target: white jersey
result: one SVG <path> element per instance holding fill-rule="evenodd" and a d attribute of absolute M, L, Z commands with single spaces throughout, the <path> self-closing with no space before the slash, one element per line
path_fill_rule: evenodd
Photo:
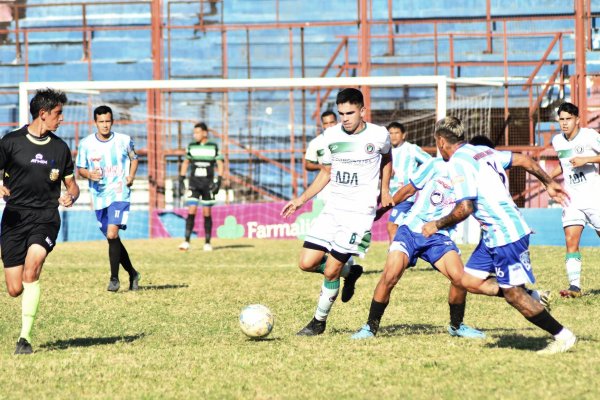
<path fill-rule="evenodd" d="M 455 193 L 457 203 L 463 200 L 472 200 L 474 207 L 473 215 L 481 225 L 484 243 L 490 248 L 502 246 L 514 242 L 532 232 L 507 189 L 504 170 L 511 167 L 512 159 L 512 152 L 500 152 L 484 146 L 473 146 L 465 143 L 454 153 L 448 162 L 450 176 Z"/>
<path fill-rule="evenodd" d="M 600 155 L 600 134 L 593 129 L 585 128 L 581 128 L 572 140 L 569 140 L 562 133 L 554 136 L 552 140 L 552 145 L 557 153 L 563 173 L 565 187 L 570 197 L 570 202 L 573 207 L 578 208 L 598 208 L 600 200 L 600 181 L 599 168 L 597 163 L 588 163 L 580 167 L 574 167 L 570 164 L 570 160 L 575 157 L 594 157 Z"/>
<path fill-rule="evenodd" d="M 428 222 L 439 219 L 449 214 L 455 206 L 455 196 L 448 173 L 448 164 L 440 157 L 430 158 L 418 168 L 408 181 L 419 191 L 419 195 L 416 201 L 403 220 L 403 225 L 405 225 L 412 231 L 421 234 L 423 225 Z M 438 233 L 448 236 L 455 230 L 455 226 L 439 229 Z"/>
<path fill-rule="evenodd" d="M 365 122 L 365 128 L 360 132 L 350 135 L 344 131 L 341 124 L 328 128 L 323 134 L 326 145 L 323 159 L 323 163 L 331 166 L 330 182 L 328 184 L 330 192 L 326 207 L 338 210 L 374 215 L 376 209 L 379 192 L 380 165 L 383 154 L 388 154 L 391 146 L 388 132 L 384 127 Z"/>
<path fill-rule="evenodd" d="M 112 137 L 107 141 L 101 141 L 93 133 L 80 141 L 76 162 L 77 167 L 92 171 L 98 168 L 102 169 L 102 177 L 98 182 L 89 180 L 89 185 L 95 211 L 104 209 L 114 202 L 130 202 L 130 189 L 126 184 L 126 177 L 129 173 L 130 161 L 130 154 L 135 154 L 132 139 L 127 135 L 112 132 Z"/>
<path fill-rule="evenodd" d="M 323 164 L 323 157 L 325 150 L 324 135 L 320 134 L 312 139 L 309 143 L 306 150 L 305 156 L 305 160 L 314 163 L 319 164 Z"/>
<path fill-rule="evenodd" d="M 405 142 L 397 147 L 392 147 L 392 161 L 393 175 L 390 181 L 390 192 L 393 196 L 395 192 L 408 183 L 411 176 L 417 169 L 421 165 L 426 161 L 432 157 L 418 146 L 409 142 Z M 415 201 L 414 195 L 406 201 Z"/>

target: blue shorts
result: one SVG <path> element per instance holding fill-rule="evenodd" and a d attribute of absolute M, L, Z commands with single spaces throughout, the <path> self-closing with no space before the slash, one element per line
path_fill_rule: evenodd
<path fill-rule="evenodd" d="M 530 259 L 530 254 L 528 249 L 529 243 L 529 235 L 526 235 L 517 241 L 503 246 L 489 248 L 481 240 L 471 256 L 465 267 L 465 272 L 485 280 L 489 274 L 495 273 L 499 286 L 506 288 L 535 283 L 535 279 L 532 269 Z"/>
<path fill-rule="evenodd" d="M 410 210 L 414 203 L 411 201 L 404 201 L 394 206 L 389 216 L 388 221 L 396 224 L 397 225 L 402 225 L 402 221 L 407 212 Z"/>
<path fill-rule="evenodd" d="M 128 215 L 130 207 L 130 202 L 113 202 L 107 207 L 103 209 L 95 211 L 99 226 L 104 235 L 106 236 L 107 232 L 108 225 L 117 225 L 120 229 L 125 230 L 127 226 Z"/>
<path fill-rule="evenodd" d="M 448 236 L 437 233 L 428 238 L 419 233 L 412 232 L 406 225 L 401 225 L 398 229 L 393 241 L 388 251 L 400 251 L 407 255 L 409 259 L 409 266 L 416 266 L 417 259 L 420 258 L 434 266 L 434 263 L 441 259 L 444 255 L 450 251 L 455 251 L 460 254 L 459 250 L 455 244 Z"/>

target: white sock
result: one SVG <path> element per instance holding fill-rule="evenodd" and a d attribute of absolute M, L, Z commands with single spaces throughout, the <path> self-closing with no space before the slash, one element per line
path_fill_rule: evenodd
<path fill-rule="evenodd" d="M 567 328 L 563 327 L 563 328 L 558 334 L 554 336 L 556 340 L 566 340 L 574 336 L 574 333 Z"/>
<path fill-rule="evenodd" d="M 315 318 L 320 321 L 325 321 L 327 318 L 332 306 L 336 299 L 339 292 L 340 282 L 339 278 L 334 281 L 329 281 L 326 279 L 324 279 L 321 290 L 316 311 L 315 314 Z"/>
<path fill-rule="evenodd" d="M 580 281 L 581 270 L 582 266 L 582 262 L 580 257 L 571 257 L 567 254 L 566 264 L 566 268 L 568 279 L 570 284 L 581 288 Z M 571 253 L 574 254 L 580 254 L 578 253 Z"/>

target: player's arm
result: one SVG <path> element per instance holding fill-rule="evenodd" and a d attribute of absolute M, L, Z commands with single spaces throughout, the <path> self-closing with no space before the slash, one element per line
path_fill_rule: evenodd
<path fill-rule="evenodd" d="M 562 174 L 562 167 L 559 162 L 559 164 L 549 173 L 549 176 L 553 179 L 557 177 Z"/>
<path fill-rule="evenodd" d="M 572 158 L 569 160 L 570 164 L 574 167 L 580 167 L 586 164 L 591 163 L 600 163 L 600 155 L 595 155 L 597 156 L 581 157 L 576 157 Z"/>
<path fill-rule="evenodd" d="M 565 205 L 568 195 L 557 182 L 555 182 L 551 176 L 547 174 L 545 170 L 534 160 L 529 156 L 519 153 L 513 153 L 512 160 L 512 165 L 522 167 L 531 174 L 535 176 L 545 187 L 548 193 L 554 200 L 563 205 Z"/>
<path fill-rule="evenodd" d="M 129 175 L 126 178 L 126 183 L 128 187 L 131 187 L 135 178 L 139 163 L 138 157 L 133 148 L 133 146 L 131 146 L 131 148 L 128 154 L 130 161 Z"/>
<path fill-rule="evenodd" d="M 88 179 L 94 181 L 98 181 L 102 178 L 102 174 L 101 169 L 90 170 L 86 168 L 78 167 L 77 169 L 80 176 L 86 179 Z"/>
<path fill-rule="evenodd" d="M 79 187 L 76 182 L 74 175 L 70 175 L 63 180 L 67 192 L 63 194 L 59 199 L 59 204 L 65 207 L 71 207 L 79 197 L 80 191 Z"/>
<path fill-rule="evenodd" d="M 473 202 L 469 199 L 465 199 L 456 204 L 453 210 L 446 216 L 434 221 L 427 222 L 422 228 L 422 233 L 425 237 L 429 237 L 436 233 L 440 230 L 457 224 L 465 220 L 468 216 L 472 214 L 474 210 Z"/>
<path fill-rule="evenodd" d="M 391 206 L 395 205 L 390 194 L 389 185 L 392 174 L 392 159 L 391 150 L 387 153 L 382 154 L 381 167 L 381 205 L 384 207 Z"/>
<path fill-rule="evenodd" d="M 320 164 L 313 162 L 314 161 L 305 160 L 305 169 L 308 171 L 319 171 L 321 170 L 323 166 Z"/>
<path fill-rule="evenodd" d="M 315 179 L 302 195 L 288 202 L 283 208 L 280 214 L 284 217 L 286 217 L 292 214 L 303 205 L 322 190 L 330 181 L 331 165 L 324 165 L 322 169 L 319 172 Z"/>
<path fill-rule="evenodd" d="M 413 195 L 418 191 L 413 184 L 409 183 L 409 184 L 405 185 L 395 192 L 392 198 L 393 202 L 393 205 L 389 205 L 384 207 L 380 207 L 376 212 L 375 221 L 379 220 L 380 218 L 396 204 L 398 204 L 404 201 Z"/>

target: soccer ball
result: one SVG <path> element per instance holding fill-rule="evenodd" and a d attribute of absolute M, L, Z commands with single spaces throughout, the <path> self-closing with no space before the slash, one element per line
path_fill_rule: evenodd
<path fill-rule="evenodd" d="M 262 338 L 267 336 L 272 330 L 274 323 L 274 316 L 267 306 L 257 304 L 253 304 L 245 307 L 240 314 L 239 320 L 241 329 L 244 334 L 251 338 Z"/>

